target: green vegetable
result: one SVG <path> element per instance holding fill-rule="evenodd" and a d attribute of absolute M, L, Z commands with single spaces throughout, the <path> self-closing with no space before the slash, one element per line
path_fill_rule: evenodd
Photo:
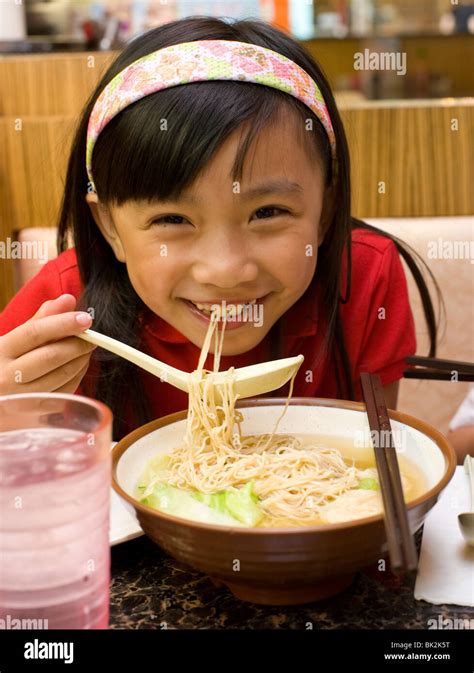
<path fill-rule="evenodd" d="M 225 492 L 225 503 L 228 511 L 237 519 L 247 526 L 256 526 L 262 519 L 264 515 L 258 503 L 258 497 L 253 491 L 254 482 L 251 481 L 238 490 L 230 489 Z"/>
<path fill-rule="evenodd" d="M 242 523 L 227 513 L 217 511 L 198 501 L 193 494 L 189 492 L 164 483 L 159 483 L 155 487 L 152 493 L 146 497 L 140 499 L 140 502 L 155 509 L 159 510 L 172 515 L 206 523 L 230 526 L 242 526 Z"/>
<path fill-rule="evenodd" d="M 194 495 L 195 498 L 215 511 L 228 514 L 246 526 L 253 527 L 257 525 L 262 519 L 264 514 L 258 503 L 258 497 L 253 491 L 254 482 L 252 480 L 239 489 L 233 488 L 213 494 L 209 494 L 197 492 Z"/>
<path fill-rule="evenodd" d="M 226 491 L 223 491 L 212 494 L 197 492 L 193 493 L 193 497 L 207 506 L 216 511 L 221 512 L 227 512 L 226 502 Z"/>
<path fill-rule="evenodd" d="M 379 490 L 379 485 L 375 478 L 363 478 L 359 483 L 357 487 L 358 489 L 371 490 Z"/>
<path fill-rule="evenodd" d="M 194 520 L 210 523 L 232 526 L 256 526 L 262 519 L 264 514 L 258 503 L 258 497 L 253 491 L 253 481 L 239 489 L 233 488 L 212 494 L 185 491 L 164 483 L 158 483 L 151 494 L 144 498 L 139 499 L 141 503 L 170 514 Z"/>

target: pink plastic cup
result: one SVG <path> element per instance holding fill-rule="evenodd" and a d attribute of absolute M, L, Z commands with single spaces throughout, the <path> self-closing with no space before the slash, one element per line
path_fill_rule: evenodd
<path fill-rule="evenodd" d="M 109 612 L 110 549 L 109 544 L 109 513 L 111 474 L 110 450 L 112 427 L 112 412 L 104 404 L 82 396 L 52 393 L 0 396 L 0 627 L 32 629 L 89 629 L 108 628 Z"/>

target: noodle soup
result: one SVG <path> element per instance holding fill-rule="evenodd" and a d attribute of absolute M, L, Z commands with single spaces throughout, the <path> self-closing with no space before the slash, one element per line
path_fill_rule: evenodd
<path fill-rule="evenodd" d="M 206 465 L 209 478 L 215 472 L 213 478 L 200 480 L 196 472 L 199 466 L 188 459 L 182 449 L 177 449 L 150 461 L 137 485 L 136 496 L 141 502 L 162 511 L 189 519 L 216 524 L 267 528 L 309 526 L 337 523 L 382 514 L 383 508 L 374 453 L 371 447 L 359 448 L 355 451 L 352 441 L 343 437 L 296 434 L 292 435 L 273 435 L 270 448 L 268 444 L 269 435 L 241 437 L 241 455 L 216 456 L 215 466 Z M 427 489 L 426 480 L 421 470 L 404 456 L 398 456 L 405 499 L 407 503 L 419 497 Z M 195 471 L 194 489 L 188 486 L 192 477 L 187 473 Z M 219 483 L 222 488 L 212 488 L 212 483 Z"/>

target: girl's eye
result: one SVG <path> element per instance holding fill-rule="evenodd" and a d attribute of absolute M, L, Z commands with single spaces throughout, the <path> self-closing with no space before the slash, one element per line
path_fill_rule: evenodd
<path fill-rule="evenodd" d="M 162 225 L 166 226 L 166 224 L 174 224 L 178 225 L 182 224 L 186 221 L 183 216 L 175 215 L 165 215 L 155 219 L 150 223 L 153 225 Z"/>
<path fill-rule="evenodd" d="M 163 226 L 170 225 L 181 225 L 188 222 L 185 217 L 171 214 L 169 215 L 164 215 L 151 221 L 151 225 L 159 225 Z M 266 206 L 255 211 L 255 215 L 257 215 L 257 219 L 267 219 L 278 216 L 278 215 L 287 213 L 290 211 L 274 206 Z"/>
<path fill-rule="evenodd" d="M 262 217 L 257 219 L 267 219 L 278 216 L 278 215 L 288 213 L 289 211 L 278 207 L 272 206 L 267 206 L 259 209 L 255 211 L 255 215 L 262 214 Z"/>

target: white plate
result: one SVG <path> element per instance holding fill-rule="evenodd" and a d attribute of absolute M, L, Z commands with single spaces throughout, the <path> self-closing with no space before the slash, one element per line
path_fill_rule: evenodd
<path fill-rule="evenodd" d="M 125 503 L 115 491 L 111 488 L 110 515 L 109 540 L 111 546 L 119 544 L 135 538 L 144 534 L 134 515 L 127 508 Z"/>
<path fill-rule="evenodd" d="M 133 509 L 111 488 L 110 511 L 109 541 L 111 546 L 122 543 L 140 536 L 144 534 L 137 520 Z M 117 443 L 112 442 L 112 448 Z"/>

